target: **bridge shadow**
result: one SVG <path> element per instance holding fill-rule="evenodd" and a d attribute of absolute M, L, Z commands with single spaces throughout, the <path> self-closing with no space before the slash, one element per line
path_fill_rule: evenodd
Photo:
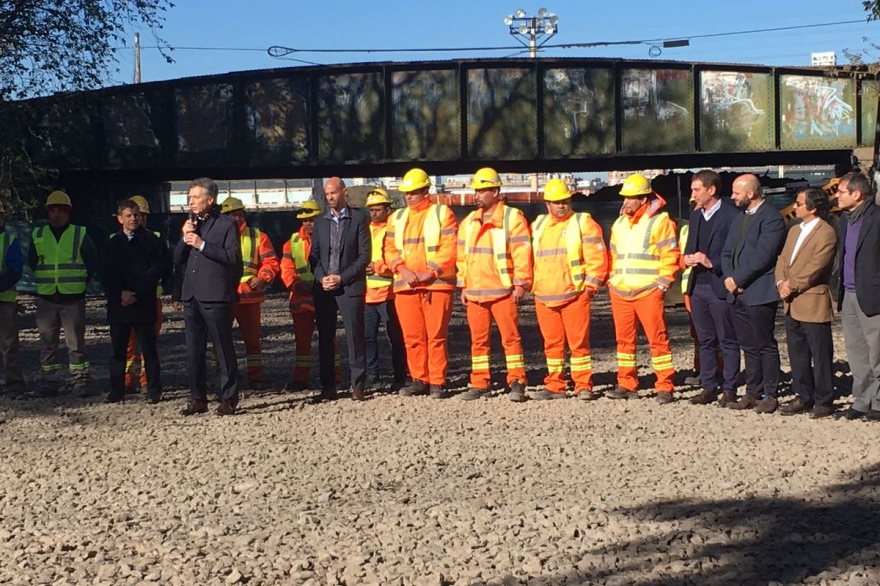
<path fill-rule="evenodd" d="M 646 506 L 618 509 L 609 515 L 624 518 L 625 523 L 640 525 L 642 536 L 599 547 L 590 547 L 591 519 L 584 519 L 584 529 L 576 530 L 584 544 L 578 564 L 569 571 L 529 578 L 527 584 L 628 584 L 638 586 L 675 586 L 686 584 L 733 586 L 757 584 L 826 583 L 849 575 L 849 583 L 876 584 L 880 578 L 880 464 L 874 464 L 853 473 L 849 481 L 817 489 L 806 499 L 787 497 L 747 497 L 721 500 L 677 499 L 656 502 Z M 668 531 L 651 531 L 652 527 L 671 527 Z"/>

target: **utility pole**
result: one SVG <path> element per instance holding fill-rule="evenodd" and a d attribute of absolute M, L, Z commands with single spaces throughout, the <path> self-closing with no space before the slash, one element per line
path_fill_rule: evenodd
<path fill-rule="evenodd" d="M 134 84 L 141 84 L 141 54 L 140 35 L 136 31 L 135 35 L 134 48 Z"/>

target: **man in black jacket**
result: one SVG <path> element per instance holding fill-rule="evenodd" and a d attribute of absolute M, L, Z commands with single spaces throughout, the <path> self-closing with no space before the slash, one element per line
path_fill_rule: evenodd
<path fill-rule="evenodd" d="M 365 329 L 366 267 L 371 258 L 371 238 L 369 228 L 369 215 L 362 210 L 353 209 L 347 205 L 347 190 L 342 179 L 333 176 L 323 187 L 328 210 L 316 219 L 309 259 L 315 279 L 314 298 L 319 336 L 320 375 L 322 390 L 316 401 L 335 399 L 335 348 L 337 311 L 341 313 L 348 343 L 352 399 L 363 400 L 366 374 Z"/>
<path fill-rule="evenodd" d="M 190 218 L 183 224 L 183 237 L 174 248 L 173 261 L 182 274 L 180 299 L 183 303 L 191 400 L 180 413 L 185 416 L 207 412 L 206 350 L 209 335 L 217 357 L 220 374 L 220 405 L 216 412 L 221 415 L 234 414 L 238 403 L 238 370 L 232 332 L 232 304 L 237 298 L 236 291 L 243 272 L 238 229 L 232 218 L 221 215 L 216 204 L 218 192 L 217 184 L 207 177 L 194 180 L 189 190 Z"/>
<path fill-rule="evenodd" d="M 778 385 L 780 372 L 780 357 L 774 333 L 775 323 L 780 297 L 775 285 L 775 266 L 785 240 L 785 227 L 780 213 L 764 200 L 760 183 L 757 177 L 750 173 L 737 178 L 733 183 L 732 200 L 741 211 L 732 221 L 722 253 L 722 267 L 737 340 L 744 354 L 746 371 L 746 395 L 728 407 L 736 410 L 751 409 L 763 414 L 773 413 L 778 406 Z"/>
<path fill-rule="evenodd" d="M 852 376 L 852 393 L 854 401 L 850 408 L 840 413 L 840 417 L 850 420 L 863 419 L 880 421 L 880 292 L 880 211 L 874 201 L 873 193 L 867 177 L 858 173 L 849 173 L 840 180 L 838 187 L 838 205 L 844 212 L 840 227 L 838 308 L 840 312 L 847 356 Z"/>
<path fill-rule="evenodd" d="M 112 354 L 109 365 L 111 389 L 106 402 L 115 403 L 124 400 L 125 383 L 125 370 L 129 337 L 133 328 L 142 350 L 147 382 L 147 400 L 155 404 L 161 400 L 160 364 L 158 354 L 155 324 L 157 317 L 156 301 L 157 297 L 156 284 L 166 271 L 169 260 L 167 249 L 159 238 L 145 229 L 140 222 L 138 204 L 130 199 L 119 204 L 117 218 L 121 227 L 120 233 L 109 240 L 105 278 L 105 291 L 107 298 L 107 312 L 111 338 Z"/>

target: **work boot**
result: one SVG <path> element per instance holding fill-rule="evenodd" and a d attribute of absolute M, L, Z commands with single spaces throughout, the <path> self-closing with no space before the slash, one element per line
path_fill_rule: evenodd
<path fill-rule="evenodd" d="M 139 388 L 135 386 L 126 386 L 124 389 L 124 394 L 127 395 L 134 395 L 139 393 Z"/>
<path fill-rule="evenodd" d="M 672 391 L 656 391 L 656 400 L 658 404 L 664 405 L 669 404 L 675 401 Z"/>
<path fill-rule="evenodd" d="M 413 380 L 410 384 L 402 388 L 398 391 L 400 396 L 415 396 L 424 395 L 428 393 L 427 385 L 423 381 L 417 380 Z"/>
<path fill-rule="evenodd" d="M 362 401 L 366 400 L 364 388 L 354 387 L 351 392 L 351 399 L 354 401 Z"/>
<path fill-rule="evenodd" d="M 403 389 L 406 385 L 406 380 L 395 380 L 390 386 L 389 391 L 392 393 L 399 393 L 401 389 Z"/>
<path fill-rule="evenodd" d="M 124 402 L 125 396 L 125 392 L 112 391 L 106 396 L 105 402 L 110 404 Z"/>
<path fill-rule="evenodd" d="M 162 399 L 162 394 L 161 390 L 157 391 L 153 391 L 147 390 L 146 397 L 146 401 L 151 404 L 158 404 Z"/>
<path fill-rule="evenodd" d="M 484 398 L 488 398 L 489 390 L 480 389 L 473 387 L 469 387 L 466 392 L 462 393 L 460 396 L 461 399 L 467 401 L 478 400 Z"/>
<path fill-rule="evenodd" d="M 554 392 L 543 389 L 533 394 L 533 400 L 546 400 L 565 399 L 566 396 L 565 392 Z"/>
<path fill-rule="evenodd" d="M 221 400 L 220 404 L 215 411 L 217 415 L 223 416 L 230 415 L 234 415 L 237 409 L 225 400 Z"/>
<path fill-rule="evenodd" d="M 431 399 L 446 399 L 450 397 L 449 392 L 443 389 L 442 385 L 430 385 L 429 392 Z"/>
<path fill-rule="evenodd" d="M 309 383 L 304 381 L 292 380 L 285 385 L 285 391 L 292 392 L 300 392 L 309 390 Z"/>
<path fill-rule="evenodd" d="M 180 411 L 181 415 L 186 416 L 191 416 L 197 414 L 206 413 L 208 410 L 208 406 L 206 402 L 195 400 L 191 400 L 184 409 Z"/>
<path fill-rule="evenodd" d="M 525 391 L 525 384 L 521 381 L 516 381 L 511 384 L 509 397 L 510 401 L 517 402 L 525 402 L 527 398 Z"/>
<path fill-rule="evenodd" d="M 600 391 L 596 391 L 585 389 L 576 390 L 576 395 L 579 400 L 584 401 L 594 401 L 600 399 L 604 394 Z"/>
<path fill-rule="evenodd" d="M 638 392 L 629 390 L 619 386 L 614 389 L 606 393 L 605 396 L 612 399 L 638 399 Z"/>

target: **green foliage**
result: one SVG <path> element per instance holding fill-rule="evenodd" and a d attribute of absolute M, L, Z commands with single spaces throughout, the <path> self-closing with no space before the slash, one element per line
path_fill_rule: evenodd
<path fill-rule="evenodd" d="M 115 63 L 118 48 L 125 45 L 129 31 L 141 29 L 151 32 L 168 61 L 171 49 L 158 35 L 168 9 L 175 5 L 169 0 L 0 0 L 0 137 L 0 200 L 14 210 L 26 209 L 31 201 L 41 196 L 54 179 L 54 172 L 36 163 L 26 146 L 38 132 L 33 120 L 21 115 L 20 107 L 12 101 L 47 95 L 56 92 L 95 89 L 105 83 Z"/>
<path fill-rule="evenodd" d="M 864 0 L 862 3 L 863 7 L 868 14 L 868 21 L 876 20 L 880 19 L 880 0 Z"/>

